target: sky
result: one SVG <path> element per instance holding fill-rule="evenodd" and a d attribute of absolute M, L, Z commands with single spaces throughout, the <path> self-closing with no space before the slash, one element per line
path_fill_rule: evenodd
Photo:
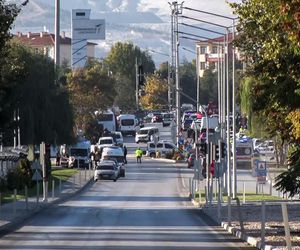
<path fill-rule="evenodd" d="M 170 16 L 171 12 L 169 3 L 175 0 L 74 0 L 60 0 L 62 12 L 61 21 L 61 30 L 70 36 L 70 14 L 66 15 L 73 9 L 91 9 L 91 19 L 104 18 L 107 22 L 106 37 L 105 41 L 97 41 L 99 51 L 98 56 L 103 57 L 110 49 L 113 44 L 118 41 L 133 41 L 133 43 L 144 49 L 154 50 L 168 55 L 170 48 Z M 46 8 L 49 5 L 55 6 L 55 0 L 29 0 L 29 4 L 25 7 L 28 11 L 22 11 L 20 17 L 18 17 L 14 31 L 25 31 L 39 32 L 45 30 L 54 31 L 54 8 Z M 233 16 L 232 11 L 225 0 L 185 0 L 182 6 L 228 16 Z M 183 15 L 198 19 L 202 19 L 208 21 L 213 22 L 227 26 L 231 26 L 231 21 L 211 15 L 208 15 L 194 11 L 183 9 Z M 196 21 L 188 19 L 182 19 L 184 23 L 195 24 L 204 26 L 208 28 L 220 31 L 216 26 L 208 27 Z M 194 50 L 194 41 L 183 40 L 181 43 L 184 47 Z M 182 51 L 182 56 L 190 59 L 195 56 L 190 52 Z M 201 35 L 210 37 L 216 35 L 202 32 Z M 154 55 L 159 61 L 164 60 L 162 55 Z M 12 2 L 22 3 L 25 0 L 8 0 Z M 199 33 L 199 31 L 195 30 L 193 32 Z M 239 0 L 229 0 L 233 2 Z M 182 1 L 177 2 L 182 4 Z M 181 26 L 181 29 L 186 28 Z"/>

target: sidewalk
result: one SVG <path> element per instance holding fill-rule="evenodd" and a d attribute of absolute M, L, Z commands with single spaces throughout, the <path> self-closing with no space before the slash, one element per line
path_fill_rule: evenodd
<path fill-rule="evenodd" d="M 93 180 L 93 170 L 89 170 L 79 169 L 80 171 L 66 181 L 62 182 L 60 187 L 57 183 L 53 194 L 52 191 L 54 190 L 48 190 L 48 201 L 43 203 L 43 195 L 42 182 L 40 182 L 40 194 L 38 200 L 36 196 L 34 197 L 29 197 L 27 201 L 23 199 L 8 203 L 1 204 L 0 209 L 0 236 L 6 232 L 12 230 L 16 227 L 21 223 L 30 218 L 42 210 L 51 206 L 51 205 L 59 203 L 64 201 L 80 192 L 81 190 Z"/>

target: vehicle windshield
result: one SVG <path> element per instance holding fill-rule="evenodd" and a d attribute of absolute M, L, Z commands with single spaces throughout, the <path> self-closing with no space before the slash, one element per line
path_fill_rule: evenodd
<path fill-rule="evenodd" d="M 104 144 L 113 144 L 113 141 L 110 139 L 103 139 L 105 140 L 100 140 L 99 144 L 101 145 Z"/>
<path fill-rule="evenodd" d="M 164 119 L 173 118 L 174 117 L 173 114 L 164 114 L 163 117 Z"/>
<path fill-rule="evenodd" d="M 104 160 L 117 160 L 118 163 L 123 163 L 124 161 L 124 157 L 122 156 L 114 156 L 112 155 L 108 156 L 109 155 L 103 157 Z"/>
<path fill-rule="evenodd" d="M 80 156 L 84 157 L 88 155 L 88 150 L 86 149 L 75 148 L 71 148 L 70 153 L 71 156 Z"/>
<path fill-rule="evenodd" d="M 148 134 L 148 130 L 140 130 L 138 133 L 138 134 L 143 135 L 147 135 Z"/>
<path fill-rule="evenodd" d="M 115 134 L 115 138 L 118 139 L 122 138 L 121 137 L 121 135 L 119 134 Z"/>
<path fill-rule="evenodd" d="M 98 119 L 100 121 L 112 121 L 113 119 L 113 114 L 99 114 Z"/>
<path fill-rule="evenodd" d="M 101 166 L 97 166 L 97 170 L 114 170 L 114 167 L 111 165 L 99 165 Z"/>
<path fill-rule="evenodd" d="M 132 119 L 125 119 L 121 120 L 121 125 L 124 126 L 133 126 L 134 124 L 134 120 Z"/>

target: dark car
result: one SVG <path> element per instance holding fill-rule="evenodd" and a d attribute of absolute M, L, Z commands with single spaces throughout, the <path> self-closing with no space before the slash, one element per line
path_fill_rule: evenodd
<path fill-rule="evenodd" d="M 163 118 L 162 114 L 157 114 L 153 116 L 151 122 L 154 123 L 162 123 L 163 122 Z"/>

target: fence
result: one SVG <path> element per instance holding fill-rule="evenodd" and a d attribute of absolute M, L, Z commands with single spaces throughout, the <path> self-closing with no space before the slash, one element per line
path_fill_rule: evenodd
<path fill-rule="evenodd" d="M 3 194 L 0 193 L 0 227 L 1 226 L 8 223 L 15 218 L 21 215 L 32 212 L 41 207 L 49 202 L 52 202 L 58 199 L 68 197 L 78 191 L 84 185 L 93 177 L 93 169 L 80 169 L 77 174 L 74 175 L 65 181 L 60 180 L 54 181 L 54 180 L 49 183 L 47 181 L 47 191 L 46 200 L 43 200 L 42 182 L 38 182 L 38 185 L 36 187 L 36 194 L 29 195 L 28 189 L 26 185 L 22 191 L 14 189 L 13 193 L 13 201 L 8 203 L 1 203 L 3 199 Z M 17 199 L 21 196 L 21 199 Z"/>

